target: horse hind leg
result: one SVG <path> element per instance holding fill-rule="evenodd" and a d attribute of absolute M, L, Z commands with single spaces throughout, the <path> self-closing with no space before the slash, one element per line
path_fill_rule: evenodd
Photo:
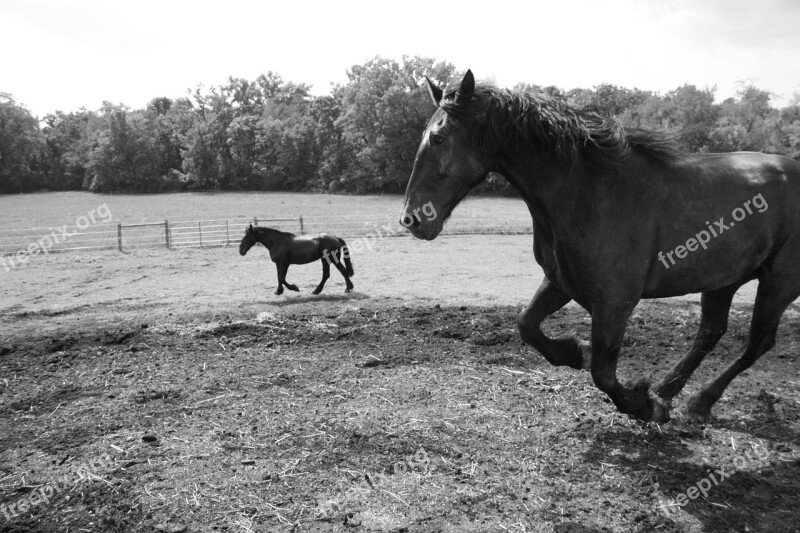
<path fill-rule="evenodd" d="M 346 286 L 345 292 L 350 292 L 353 290 L 354 286 L 348 275 L 344 266 L 338 263 L 335 265 L 345 280 Z"/>
<path fill-rule="evenodd" d="M 321 260 L 323 268 L 323 274 L 322 278 L 320 282 L 312 294 L 316 295 L 321 293 L 327 280 L 329 279 L 330 275 L 330 265 L 326 257 Z"/>
<path fill-rule="evenodd" d="M 350 292 L 353 290 L 354 286 L 351 280 L 343 263 L 343 260 L 338 260 L 334 262 L 334 265 L 344 278 L 346 283 L 346 287 L 345 292 Z M 336 258 L 338 259 L 342 257 L 343 253 L 341 248 L 334 253 Z"/>
<path fill-rule="evenodd" d="M 688 380 L 707 354 L 711 352 L 727 330 L 729 311 L 734 294 L 742 284 L 736 284 L 713 291 L 704 292 L 701 299 L 701 322 L 692 347 L 678 363 L 659 381 L 653 386 L 654 392 L 663 399 L 669 401 L 677 395 L 683 388 Z"/>
<path fill-rule="evenodd" d="M 538 351 L 552 364 L 556 366 L 568 366 L 578 369 L 590 367 L 591 359 L 591 349 L 588 343 L 579 340 L 572 334 L 567 334 L 554 338 L 548 337 L 541 329 L 541 323 L 549 316 L 567 304 L 572 299 L 546 277 L 537 290 L 530 304 L 520 314 L 517 321 L 520 335 L 524 342 L 531 345 Z"/>
<path fill-rule="evenodd" d="M 784 278 L 778 278 L 774 271 L 761 277 L 754 306 L 750 329 L 743 354 L 723 371 L 720 375 L 703 386 L 700 391 L 693 395 L 688 402 L 688 412 L 694 418 L 702 420 L 707 419 L 713 406 L 736 376 L 754 364 L 757 359 L 772 348 L 775 344 L 777 330 L 781 317 L 786 309 L 800 294 L 800 280 Z M 779 272 L 792 272 L 786 269 L 774 269 Z"/>

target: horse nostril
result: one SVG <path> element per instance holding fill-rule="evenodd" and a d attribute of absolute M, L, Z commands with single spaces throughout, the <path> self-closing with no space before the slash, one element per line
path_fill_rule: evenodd
<path fill-rule="evenodd" d="M 411 228 L 419 224 L 419 219 L 408 213 L 404 213 L 401 217 L 399 221 L 402 226 L 407 228 Z"/>

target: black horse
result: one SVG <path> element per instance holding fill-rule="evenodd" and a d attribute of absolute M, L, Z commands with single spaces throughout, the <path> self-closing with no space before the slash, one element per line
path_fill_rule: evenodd
<path fill-rule="evenodd" d="M 286 282 L 286 275 L 290 264 L 306 264 L 322 259 L 323 278 L 312 294 L 319 294 L 330 276 L 330 265 L 332 264 L 340 271 L 346 282 L 346 292 L 352 291 L 353 287 L 350 277 L 354 276 L 354 271 L 349 254 L 349 249 L 343 239 L 327 234 L 321 234 L 314 236 L 297 236 L 293 234 L 266 227 L 255 227 L 251 225 L 245 230 L 245 234 L 240 244 L 239 251 L 242 256 L 257 242 L 265 246 L 269 251 L 272 261 L 276 264 L 279 284 L 275 294 L 279 295 L 283 293 L 284 286 L 290 290 L 299 291 L 298 286 Z"/>
<path fill-rule="evenodd" d="M 576 110 L 561 102 L 528 92 L 505 91 L 490 84 L 477 84 L 469 70 L 457 88 L 445 91 L 428 82 L 436 108 L 419 147 L 407 190 L 403 217 L 414 236 L 430 240 L 439 234 L 446 218 L 467 193 L 493 171 L 502 174 L 527 202 L 533 221 L 535 258 L 547 275 L 526 310 L 518 317 L 521 336 L 553 364 L 589 369 L 596 385 L 611 398 L 619 410 L 645 420 L 660 422 L 669 418 L 669 403 L 726 331 L 730 304 L 737 289 L 750 280 L 759 279 L 749 335 L 742 355 L 688 400 L 689 414 L 704 419 L 732 380 L 774 346 L 780 317 L 800 292 L 800 163 L 787 157 L 747 152 L 723 154 L 683 154 L 653 132 L 626 130 L 604 114 L 589 110 Z M 692 348 L 652 389 L 646 379 L 625 386 L 617 379 L 617 363 L 628 319 L 640 299 L 666 297 L 702 292 L 700 328 Z M 541 322 L 573 299 L 592 315 L 591 345 L 568 334 L 553 339 L 541 332 Z M 415 219 L 412 214 L 424 204 L 432 204 L 439 216 L 433 219 Z"/>

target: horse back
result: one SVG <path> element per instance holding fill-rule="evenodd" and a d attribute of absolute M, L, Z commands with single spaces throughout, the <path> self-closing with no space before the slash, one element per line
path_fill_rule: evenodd
<path fill-rule="evenodd" d="M 589 181 L 584 195 L 592 201 L 578 209 L 566 209 L 561 212 L 563 231 L 556 233 L 535 224 L 534 255 L 548 277 L 578 302 L 600 299 L 609 288 L 619 287 L 618 280 L 624 278 L 629 289 L 645 297 L 665 297 L 714 289 L 757 276 L 759 270 L 779 256 L 800 259 L 800 163 L 784 156 L 747 152 L 718 154 L 686 154 L 677 161 L 666 163 L 643 159 L 616 174 Z"/>
<path fill-rule="evenodd" d="M 702 292 L 759 277 L 763 270 L 778 262 L 800 262 L 800 163 L 786 156 L 749 152 L 735 152 L 722 154 L 697 154 L 689 157 L 682 168 L 684 175 L 671 190 L 672 199 L 663 198 L 659 205 L 652 207 L 651 232 L 650 266 L 644 292 L 646 296 L 669 296 L 691 292 Z"/>

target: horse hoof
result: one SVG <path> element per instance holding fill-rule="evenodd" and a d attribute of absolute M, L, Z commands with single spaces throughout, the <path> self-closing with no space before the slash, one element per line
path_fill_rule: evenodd
<path fill-rule="evenodd" d="M 665 423 L 670 420 L 669 407 L 657 396 L 651 393 L 649 395 L 649 399 L 651 403 L 650 408 L 651 413 L 649 419 L 650 422 L 659 423 Z"/>
<path fill-rule="evenodd" d="M 640 420 L 647 422 L 664 423 L 670 420 L 669 407 L 667 403 L 651 391 L 649 379 L 641 378 L 628 384 L 627 388 L 632 389 L 633 394 L 630 400 L 632 404 L 630 414 Z"/>
<path fill-rule="evenodd" d="M 666 383 L 662 380 L 654 384 L 652 388 L 655 394 L 666 402 L 670 402 L 675 397 L 676 393 L 672 390 L 675 387 L 671 387 L 669 383 Z"/>
<path fill-rule="evenodd" d="M 698 393 L 690 397 L 687 403 L 687 411 L 691 419 L 698 422 L 705 422 L 710 418 L 711 404 L 703 398 L 701 394 Z"/>
<path fill-rule="evenodd" d="M 350 288 L 346 288 L 345 293 L 349 293 L 352 292 L 353 288 L 352 287 Z"/>
<path fill-rule="evenodd" d="M 579 341 L 579 350 L 581 354 L 582 362 L 581 370 L 589 370 L 591 367 L 591 363 L 592 355 L 591 346 L 588 342 L 584 341 Z"/>
<path fill-rule="evenodd" d="M 320 291 L 319 290 L 316 290 L 312 291 L 312 294 L 315 295 L 319 295 L 320 293 Z"/>

